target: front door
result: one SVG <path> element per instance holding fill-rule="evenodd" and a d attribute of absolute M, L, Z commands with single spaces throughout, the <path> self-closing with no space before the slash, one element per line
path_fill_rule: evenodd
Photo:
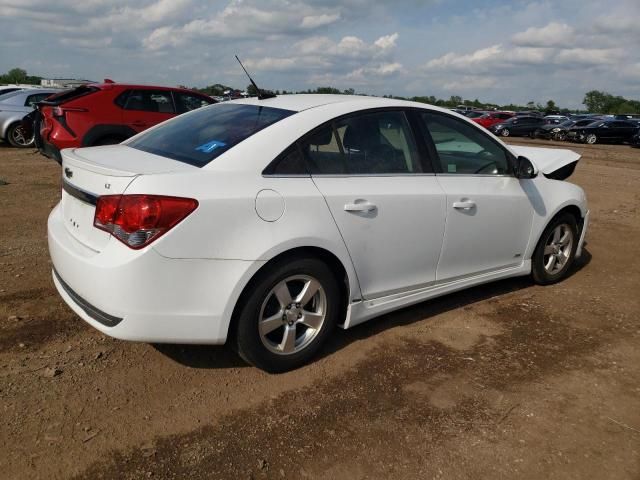
<path fill-rule="evenodd" d="M 399 110 L 356 114 L 322 127 L 301 142 L 315 184 L 326 200 L 335 221 L 343 237 L 355 268 L 364 298 L 371 299 L 428 286 L 435 281 L 444 230 L 445 210 L 445 196 L 434 174 L 421 161 L 405 112 Z"/>
<path fill-rule="evenodd" d="M 506 149 L 482 131 L 466 122 L 445 114 L 423 112 L 421 116 L 428 131 L 427 140 L 433 145 L 434 155 L 438 158 L 439 172 L 436 176 L 446 195 L 447 216 L 442 251 L 437 269 L 437 281 L 445 281 L 521 265 L 528 242 L 533 218 L 533 208 L 518 179 L 512 175 L 512 169 Z"/>

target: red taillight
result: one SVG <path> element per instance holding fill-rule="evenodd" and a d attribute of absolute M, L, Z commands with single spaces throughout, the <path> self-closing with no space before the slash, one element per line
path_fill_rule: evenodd
<path fill-rule="evenodd" d="M 151 195 L 112 195 L 100 196 L 97 202 L 94 219 L 94 227 L 109 232 L 116 238 L 131 248 L 138 249 L 150 244 L 177 224 L 197 208 L 198 204 L 196 199 Z"/>

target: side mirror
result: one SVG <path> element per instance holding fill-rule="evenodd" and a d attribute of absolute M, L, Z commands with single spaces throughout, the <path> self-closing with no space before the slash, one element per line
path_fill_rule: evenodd
<path fill-rule="evenodd" d="M 516 160 L 516 177 L 520 179 L 531 179 L 537 177 L 537 172 L 535 167 L 531 161 L 527 158 L 523 156 L 519 156 Z"/>

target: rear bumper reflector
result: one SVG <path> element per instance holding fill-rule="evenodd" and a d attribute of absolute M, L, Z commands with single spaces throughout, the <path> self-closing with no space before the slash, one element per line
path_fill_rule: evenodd
<path fill-rule="evenodd" d="M 72 300 L 89 316 L 100 323 L 108 327 L 115 327 L 124 319 L 110 315 L 98 309 L 86 301 L 81 297 L 67 284 L 63 280 L 55 269 L 52 270 L 56 278 L 62 287 Z"/>

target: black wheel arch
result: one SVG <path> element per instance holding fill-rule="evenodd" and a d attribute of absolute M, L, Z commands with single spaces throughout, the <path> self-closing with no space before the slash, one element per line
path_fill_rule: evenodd
<path fill-rule="evenodd" d="M 82 140 L 82 146 L 85 147 L 94 145 L 99 140 L 108 137 L 116 137 L 125 140 L 138 133 L 130 127 L 125 125 L 115 125 L 105 124 L 103 125 L 96 125 L 89 130 L 84 136 Z"/>
<path fill-rule="evenodd" d="M 332 253 L 325 249 L 317 247 L 298 247 L 283 252 L 277 255 L 265 263 L 251 278 L 246 284 L 237 300 L 232 314 L 227 337 L 227 341 L 235 337 L 236 333 L 237 319 L 242 306 L 255 287 L 262 275 L 277 263 L 302 258 L 316 258 L 322 260 L 330 269 L 333 273 L 340 291 L 341 297 L 340 308 L 342 313 L 346 315 L 350 291 L 348 275 L 344 266 L 340 260 Z M 344 317 L 339 323 L 343 323 Z"/>

